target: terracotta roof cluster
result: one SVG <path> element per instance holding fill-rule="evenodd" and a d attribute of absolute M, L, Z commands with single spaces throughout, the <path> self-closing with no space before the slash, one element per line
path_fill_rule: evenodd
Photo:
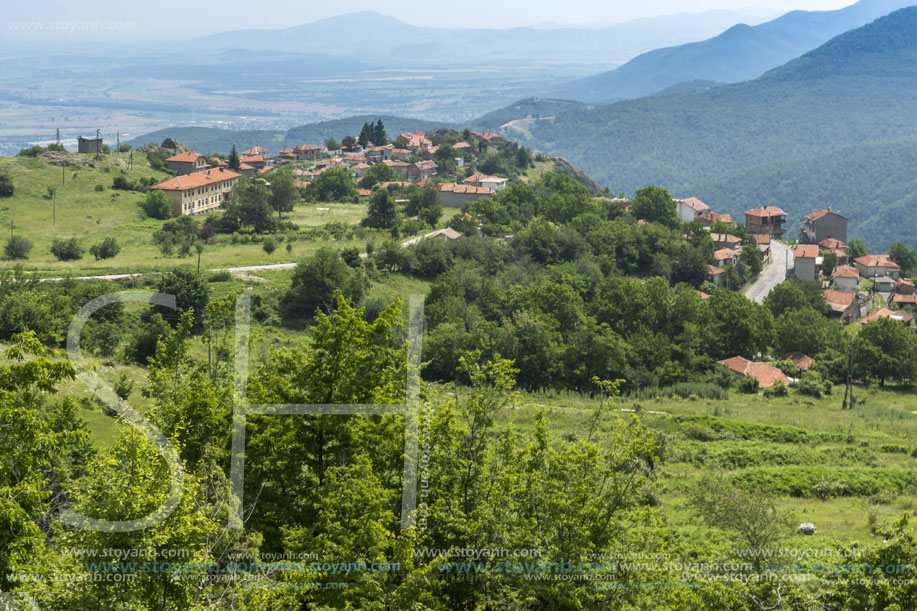
<path fill-rule="evenodd" d="M 415 184 L 409 181 L 385 181 L 387 182 L 380 183 L 379 187 L 383 188 L 387 188 L 391 186 L 401 187 L 402 188 L 410 186 Z"/>
<path fill-rule="evenodd" d="M 241 155 L 265 155 L 268 153 L 267 149 L 260 146 L 254 146 L 242 152 Z"/>
<path fill-rule="evenodd" d="M 222 168 L 217 168 L 172 178 L 153 187 L 155 189 L 184 191 L 190 189 L 219 183 L 239 177 L 241 175 Z"/>
<path fill-rule="evenodd" d="M 723 248 L 725 249 L 720 249 L 714 252 L 713 255 L 714 260 L 718 261 L 731 260 L 737 256 L 737 252 L 730 248 Z"/>
<path fill-rule="evenodd" d="M 907 325 L 909 325 L 913 319 L 912 315 L 903 312 L 895 311 L 884 307 L 869 314 L 860 320 L 863 325 L 881 318 L 887 318 L 901 322 Z"/>
<path fill-rule="evenodd" d="M 790 379 L 779 369 L 766 363 L 751 361 L 740 356 L 736 356 L 716 362 L 725 366 L 734 372 L 747 377 L 751 377 L 757 379 L 761 388 L 767 388 L 772 386 L 778 381 L 786 385 L 790 383 Z"/>
<path fill-rule="evenodd" d="M 818 254 L 818 245 L 796 245 L 793 252 L 793 256 L 796 258 L 804 258 L 813 259 L 817 258 Z"/>
<path fill-rule="evenodd" d="M 783 360 L 791 360 L 800 370 L 805 371 L 807 370 L 816 363 L 815 359 L 801 352 L 792 352 L 779 357 Z"/>
<path fill-rule="evenodd" d="M 688 198 L 674 198 L 675 202 L 684 204 L 688 206 L 698 213 L 702 213 L 710 211 L 710 207 L 699 199 L 695 197 L 690 197 Z"/>
<path fill-rule="evenodd" d="M 750 210 L 745 211 L 745 214 L 749 216 L 760 217 L 764 217 L 785 216 L 786 214 L 783 210 L 778 207 L 772 206 L 760 206 Z"/>
<path fill-rule="evenodd" d="M 416 132 L 414 133 L 402 133 L 401 136 L 408 140 L 408 146 L 412 148 L 422 148 L 429 147 L 432 143 L 426 136 L 424 132 Z"/>

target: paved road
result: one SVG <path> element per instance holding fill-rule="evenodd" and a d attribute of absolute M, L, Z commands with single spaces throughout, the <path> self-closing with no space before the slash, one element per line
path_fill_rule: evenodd
<path fill-rule="evenodd" d="M 784 280 L 786 276 L 786 270 L 793 267 L 794 263 L 792 254 L 787 246 L 781 242 L 774 240 L 771 243 L 771 260 L 755 282 L 748 286 L 744 293 L 747 298 L 757 303 L 762 303 L 772 288 Z"/>

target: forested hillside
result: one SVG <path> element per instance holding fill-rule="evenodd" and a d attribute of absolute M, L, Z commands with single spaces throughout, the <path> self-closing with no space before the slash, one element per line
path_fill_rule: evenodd
<path fill-rule="evenodd" d="M 716 209 L 731 213 L 734 218 L 742 218 L 741 213 L 764 202 L 778 205 L 788 213 L 790 235 L 795 235 L 801 225 L 802 217 L 818 207 L 830 206 L 849 218 L 849 234 L 861 237 L 872 252 L 884 252 L 893 241 L 901 241 L 911 247 L 917 246 L 917 177 L 914 172 L 917 161 L 917 139 L 907 139 L 902 141 L 854 146 L 829 154 L 802 161 L 789 161 L 757 166 L 685 189 Z"/>
<path fill-rule="evenodd" d="M 560 113 L 552 120 L 534 121 L 528 128 L 533 148 L 566 156 L 615 192 L 622 189 L 630 191 L 649 183 L 661 184 L 680 195 L 685 188 L 764 163 L 805 159 L 864 142 L 894 140 L 917 134 L 917 61 L 917 7 L 900 10 L 869 25 L 840 36 L 820 48 L 753 81 L 674 96 L 656 97 Z"/>
<path fill-rule="evenodd" d="M 650 95 L 677 83 L 694 80 L 708 80 L 732 83 L 752 79 L 812 49 L 845 31 L 862 26 L 897 9 L 913 4 L 913 0 L 862 0 L 852 5 L 835 11 L 794 11 L 768 22 L 755 26 L 739 24 L 708 40 L 653 50 L 639 56 L 614 70 L 576 81 L 555 93 L 564 97 L 589 102 L 604 102 L 637 98 Z"/>

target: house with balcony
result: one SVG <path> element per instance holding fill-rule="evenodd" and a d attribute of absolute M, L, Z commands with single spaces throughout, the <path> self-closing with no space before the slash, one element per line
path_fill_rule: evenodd
<path fill-rule="evenodd" d="M 786 231 L 783 225 L 787 222 L 786 213 L 780 208 L 773 206 L 760 206 L 750 210 L 745 211 L 746 223 L 746 228 L 749 233 L 760 234 L 768 234 L 774 236 L 782 236 Z"/>

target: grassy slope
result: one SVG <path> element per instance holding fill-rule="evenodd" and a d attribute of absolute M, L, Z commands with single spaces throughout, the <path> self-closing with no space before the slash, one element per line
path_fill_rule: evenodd
<path fill-rule="evenodd" d="M 60 167 L 49 165 L 40 159 L 19 157 L 0 158 L 0 169 L 10 171 L 15 187 L 15 196 L 1 201 L 0 227 L 5 224 L 8 230 L 10 217 L 14 220 L 15 233 L 30 240 L 33 245 L 29 260 L 21 262 L 28 270 L 47 276 L 106 274 L 153 271 L 196 262 L 196 255 L 190 258 L 164 257 L 152 242 L 151 235 L 162 225 L 162 221 L 144 218 L 138 204 L 145 194 L 110 189 L 113 180 L 127 163 L 127 155 L 110 155 L 99 162 L 97 167 L 67 168 L 63 186 Z M 202 268 L 268 264 L 295 261 L 322 246 L 319 241 L 294 241 L 292 253 L 287 253 L 283 245 L 271 255 L 266 254 L 259 243 L 231 244 L 227 236 L 221 236 L 212 244 L 207 246 L 202 256 Z M 316 227 L 335 221 L 351 224 L 359 221 L 365 214 L 365 206 L 358 204 L 311 204 L 297 206 L 289 218 L 300 227 Z M 78 237 L 87 251 L 81 261 L 59 262 L 50 252 L 52 239 Z M 123 250 L 113 259 L 96 261 L 88 253 L 88 247 L 107 237 L 116 237 Z M 165 180 L 169 175 L 150 169 L 143 154 L 134 152 L 134 169 L 126 174 L 130 180 L 151 176 Z M 48 186 L 57 187 L 56 224 L 52 226 L 52 201 L 46 197 Z M 18 262 L 2 260 L 0 267 L 12 268 Z M 95 191 L 96 185 L 102 185 L 105 191 Z M 351 242 L 338 242 L 340 246 L 351 246 Z M 9 233 L 3 232 L 0 236 L 3 240 Z M 363 242 L 352 242 L 360 247 Z"/>
<path fill-rule="evenodd" d="M 758 467 L 770 467 L 789 476 L 802 457 L 815 458 L 817 464 L 803 464 L 802 469 L 826 468 L 828 476 L 863 465 L 859 459 L 843 458 L 843 452 L 867 455 L 871 469 L 891 469 L 904 475 L 913 470 L 913 459 L 909 454 L 888 452 L 883 446 L 901 446 L 912 452 L 917 436 L 917 414 L 914 410 L 912 390 L 879 389 L 857 390 L 857 398 L 864 402 L 854 410 L 842 411 L 840 407 L 844 388 L 836 387 L 833 395 L 819 400 L 798 396 L 792 390 L 789 397 L 772 399 L 734 393 L 726 401 L 676 399 L 640 400 L 642 421 L 666 441 L 665 460 L 659 471 L 659 498 L 666 517 L 678 533 L 697 541 L 717 534 L 697 525 L 697 520 L 687 506 L 687 497 L 693 483 L 704 475 L 719 472 L 729 475 L 741 474 Z M 817 547 L 833 541 L 865 541 L 875 537 L 870 532 L 871 513 L 880 524 L 917 508 L 917 491 L 912 487 L 904 493 L 819 499 L 781 496 L 777 504 L 791 515 L 793 525 L 806 521 L 814 522 L 820 531 L 813 537 L 791 536 L 788 542 L 791 546 Z M 588 418 L 594 404 L 588 397 L 562 393 L 524 394 L 518 409 L 505 411 L 498 420 L 501 427 L 529 435 L 534 429 L 534 411 L 545 409 L 555 437 L 570 434 L 584 440 L 588 431 Z M 748 440 L 699 441 L 693 438 L 687 424 L 676 419 L 680 416 L 710 416 L 729 423 L 745 423 L 776 427 L 798 427 L 811 435 L 833 436 L 834 440 L 797 443 L 780 443 L 766 440 L 766 433 Z M 751 460 L 760 459 L 762 464 L 744 469 L 722 469 L 712 461 L 698 466 L 699 457 L 736 452 L 747 449 Z M 614 409 L 632 408 L 633 400 L 620 399 Z M 670 415 L 647 415 L 648 410 L 666 412 Z"/>

